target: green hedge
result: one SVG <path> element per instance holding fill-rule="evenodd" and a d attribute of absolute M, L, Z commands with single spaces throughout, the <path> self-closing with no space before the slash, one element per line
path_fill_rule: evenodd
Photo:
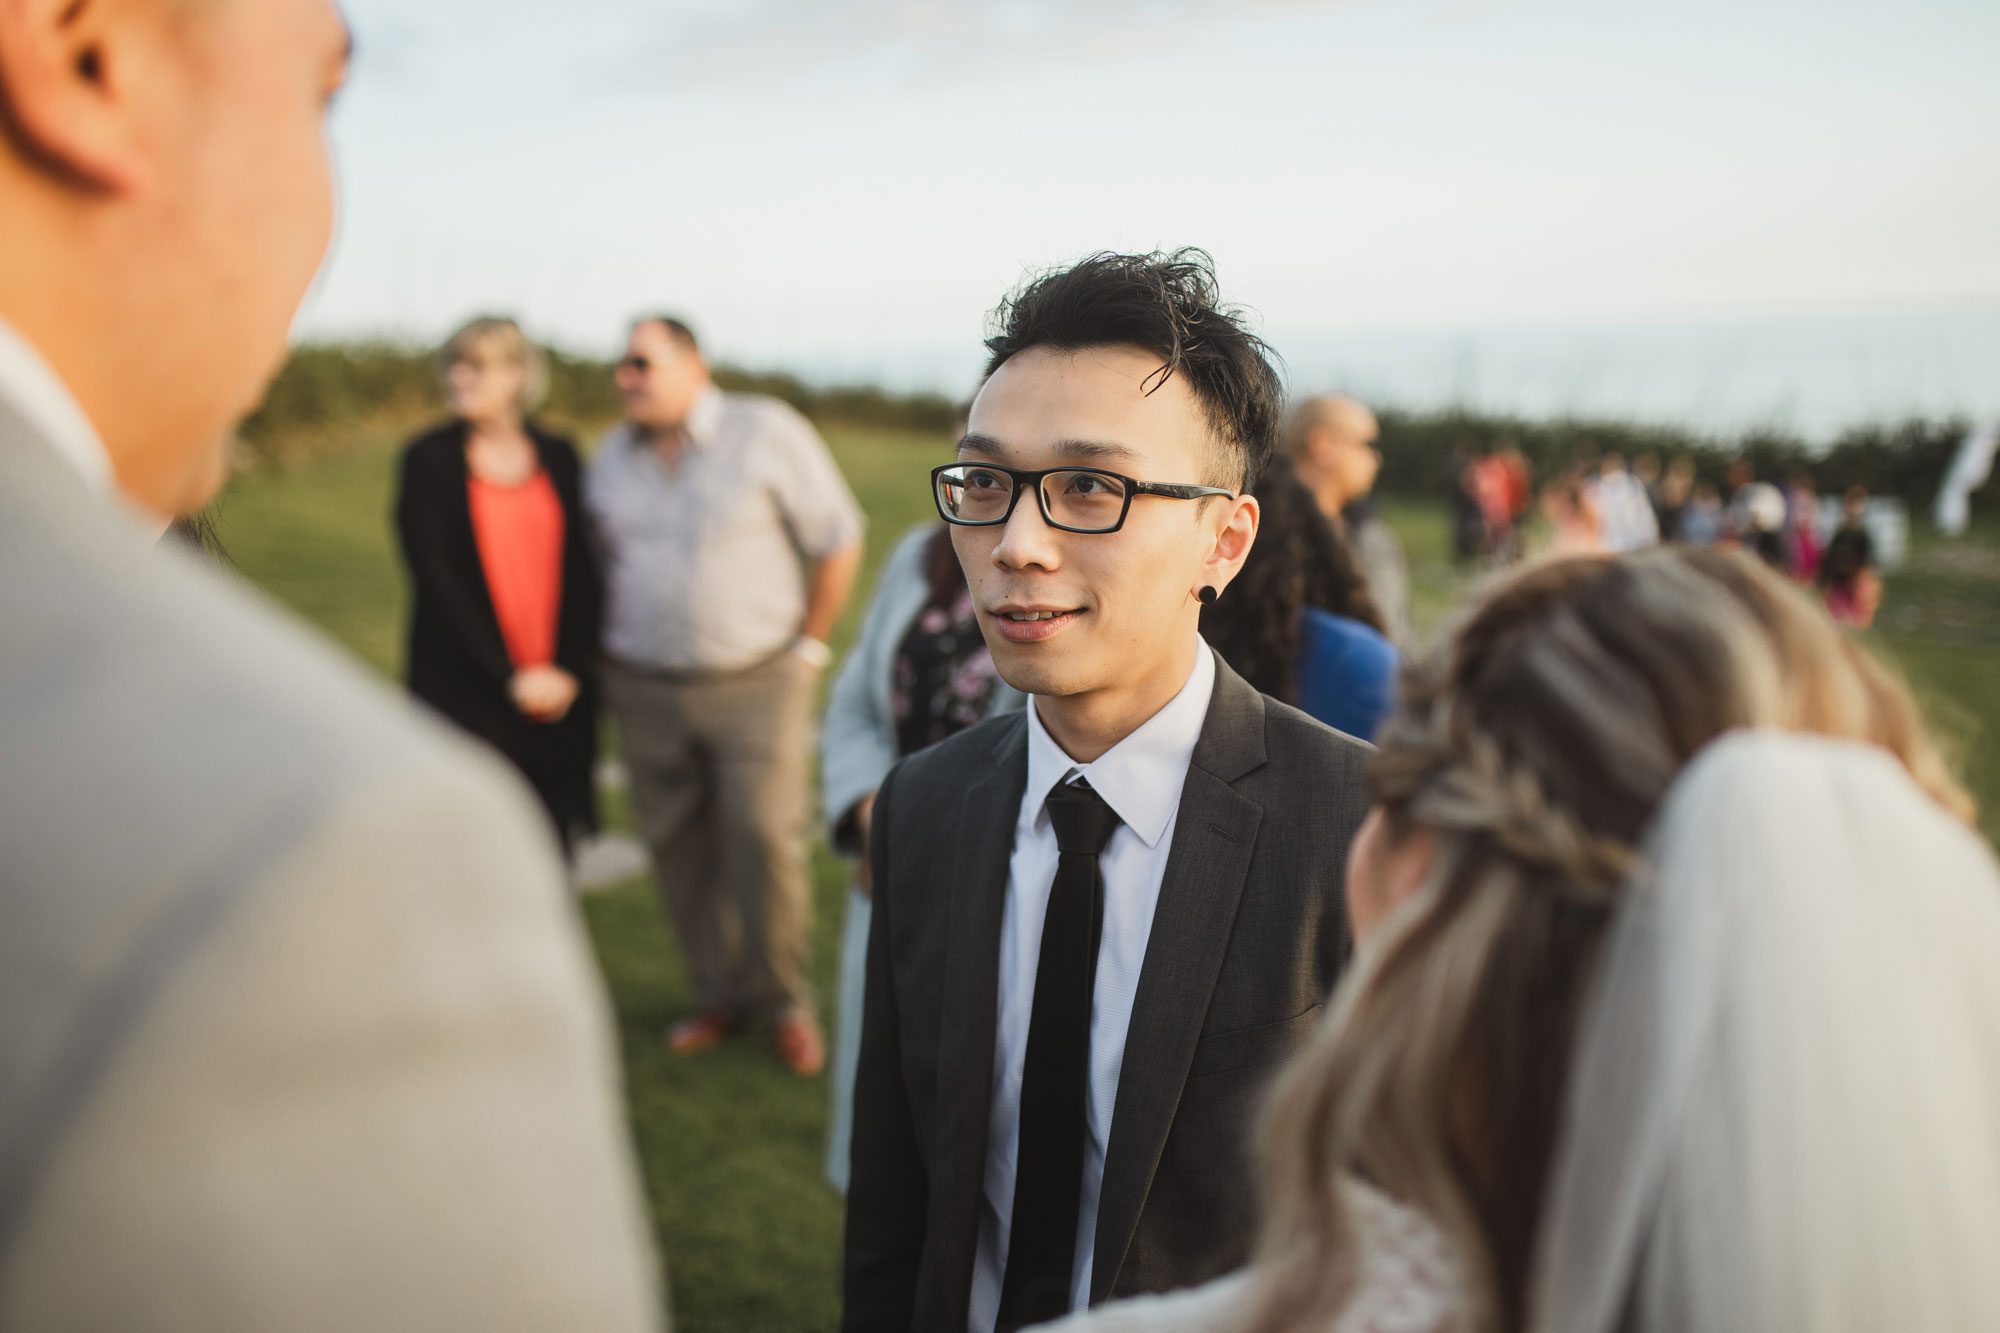
<path fill-rule="evenodd" d="M 1747 457 L 1765 479 L 1782 479 L 1803 467 L 1828 493 L 1854 484 L 1928 506 L 1967 427 L 1962 421 L 1921 421 L 1853 429 L 1819 452 L 1800 439 L 1766 431 L 1726 439 L 1668 427 L 1570 420 L 1533 421 L 1461 412 L 1421 413 L 1386 411 L 1381 415 L 1384 464 L 1379 486 L 1386 493 L 1415 496 L 1448 494 L 1457 454 L 1485 449 L 1519 447 L 1544 480 L 1579 457 L 1610 451 L 1691 456 L 1703 474 L 1719 482 L 1732 458 Z M 294 350 L 257 411 L 241 425 L 240 438 L 251 461 L 287 463 L 342 450 L 369 426 L 413 427 L 442 411 L 431 352 L 386 342 L 307 344 Z M 718 367 L 716 378 L 725 389 L 777 396 L 822 425 L 932 433 L 952 431 L 962 416 L 961 405 L 939 394 L 895 394 L 873 386 L 815 386 L 793 375 Z M 547 421 L 580 434 L 592 433 L 616 420 L 621 409 L 608 362 L 551 351 Z"/>

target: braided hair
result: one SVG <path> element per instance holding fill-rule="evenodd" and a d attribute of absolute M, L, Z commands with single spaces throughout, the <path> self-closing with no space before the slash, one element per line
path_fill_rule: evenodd
<path fill-rule="evenodd" d="M 1252 493 L 1260 502 L 1261 518 L 1253 547 L 1225 596 L 1201 611 L 1201 633 L 1231 667 L 1259 691 L 1294 705 L 1299 699 L 1298 665 L 1304 609 L 1315 608 L 1383 630 L 1385 626 L 1357 560 L 1341 532 L 1323 516 L 1315 500 L 1289 465 L 1279 464 L 1259 480 Z"/>
<path fill-rule="evenodd" d="M 1939 806 L 1969 823 L 1974 809 L 1925 731 L 1907 688 L 1798 591 L 1744 552 L 1672 545 L 1621 556 L 1576 556 L 1529 566 L 1491 585 L 1435 647 L 1407 662 L 1372 770 L 1381 836 L 1393 847 L 1420 836 L 1428 844 L 1422 882 L 1359 951 L 1337 990 L 1329 1019 L 1276 1086 L 1265 1128 L 1267 1208 L 1255 1333 L 1330 1325 L 1353 1286 L 1358 1239 L 1345 1184 L 1358 1173 L 1424 1216 L 1451 1244 L 1475 1330 L 1509 1333 L 1526 1326 L 1529 1277 L 1585 988 L 1616 904 L 1647 871 L 1642 849 L 1650 823 L 1680 771 L 1711 741 L 1736 728 L 1762 727 L 1862 741 L 1892 753 Z"/>

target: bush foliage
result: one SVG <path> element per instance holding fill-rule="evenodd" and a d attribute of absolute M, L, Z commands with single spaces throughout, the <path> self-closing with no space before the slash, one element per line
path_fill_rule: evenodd
<path fill-rule="evenodd" d="M 1783 434 L 1759 431 L 1727 439 L 1664 426 L 1566 420 L 1532 421 L 1458 411 L 1412 413 L 1390 410 L 1382 414 L 1383 469 L 1377 486 L 1386 493 L 1413 496 L 1448 494 L 1458 458 L 1487 449 L 1519 448 L 1544 480 L 1575 460 L 1611 451 L 1692 457 L 1702 475 L 1720 482 L 1731 460 L 1747 457 L 1762 478 L 1781 480 L 1805 469 L 1825 493 L 1856 484 L 1918 504 L 1929 504 L 1967 428 L 1961 421 L 1917 421 L 1853 429 L 1823 450 Z M 241 427 L 240 438 L 250 462 L 287 464 L 340 451 L 370 429 L 414 427 L 442 411 L 434 357 L 426 351 L 384 342 L 308 344 L 295 349 L 258 409 Z M 964 408 L 939 394 L 895 394 L 874 386 L 815 386 L 793 375 L 717 367 L 716 378 L 725 389 L 780 397 L 821 426 L 938 434 L 956 429 Z M 621 409 L 608 362 L 550 351 L 550 397 L 540 416 L 556 427 L 588 435 L 615 422 Z"/>

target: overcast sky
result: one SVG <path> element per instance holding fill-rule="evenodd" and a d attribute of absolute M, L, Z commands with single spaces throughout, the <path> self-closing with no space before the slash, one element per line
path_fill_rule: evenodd
<path fill-rule="evenodd" d="M 517 313 L 539 337 L 604 350 L 637 310 L 685 311 L 725 357 L 748 364 L 936 378 L 971 362 L 984 313 L 1025 270 L 1100 249 L 1202 244 L 1216 256 L 1227 295 L 1257 310 L 1273 334 L 2000 304 L 2000 5 L 1987 0 L 1610 3 L 1600 0 L 598 0 L 345 0 L 359 56 L 333 125 L 344 195 L 338 237 L 300 332 L 433 338 L 482 310 Z"/>

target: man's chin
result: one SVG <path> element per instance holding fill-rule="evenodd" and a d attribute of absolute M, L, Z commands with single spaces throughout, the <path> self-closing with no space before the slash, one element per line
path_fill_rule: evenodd
<path fill-rule="evenodd" d="M 1003 644 L 1000 649 L 991 653 L 997 674 L 1011 687 L 1025 694 L 1059 697 L 1082 692 L 1085 686 L 1076 656 L 1036 645 Z"/>

